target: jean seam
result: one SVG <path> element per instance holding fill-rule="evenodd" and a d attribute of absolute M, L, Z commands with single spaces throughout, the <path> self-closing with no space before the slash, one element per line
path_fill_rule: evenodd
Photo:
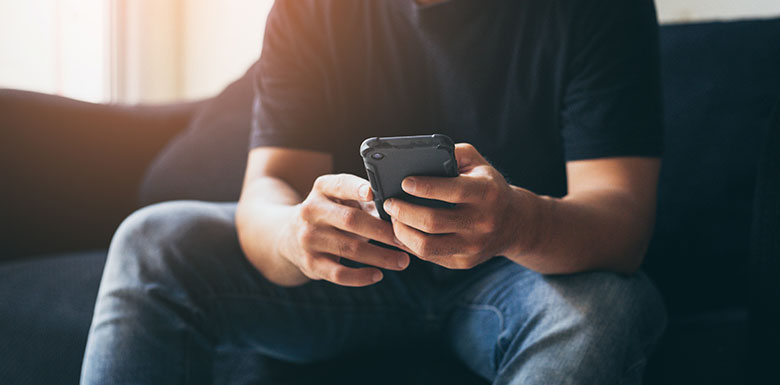
<path fill-rule="evenodd" d="M 626 379 L 630 373 L 646 365 L 647 361 L 647 359 L 645 358 L 641 358 L 628 367 L 623 373 L 620 383 L 625 384 L 626 383 Z"/>
<path fill-rule="evenodd" d="M 186 384 L 191 383 L 191 360 L 190 353 L 193 349 L 192 344 L 192 336 L 187 333 L 185 336 L 185 348 L 183 354 L 183 364 L 184 370 L 183 375 L 184 383 Z"/>
<path fill-rule="evenodd" d="M 626 379 L 631 372 L 646 365 L 649 357 L 655 349 L 658 342 L 661 337 L 665 334 L 668 323 L 668 319 L 665 313 L 665 308 L 664 310 L 664 317 L 663 326 L 659 330 L 648 343 L 644 344 L 642 348 L 643 357 L 638 360 L 632 364 L 624 371 L 621 379 L 621 383 L 625 383 Z"/>
<path fill-rule="evenodd" d="M 623 373 L 621 380 L 621 384 L 624 384 L 626 379 L 631 372 L 643 367 L 647 365 L 648 358 L 655 348 L 657 342 L 665 332 L 666 326 L 667 321 L 665 320 L 664 325 L 660 330 L 660 332 L 655 335 L 651 342 L 645 344 L 642 348 L 643 357 L 638 360 L 629 366 Z"/>
<path fill-rule="evenodd" d="M 502 311 L 496 306 L 487 304 L 482 304 L 463 302 L 459 302 L 456 306 L 477 310 L 489 311 L 493 313 L 498 317 L 499 321 L 499 327 L 500 331 L 496 340 L 495 344 L 502 358 L 506 354 L 506 350 L 502 346 L 500 342 L 500 336 L 504 334 L 505 330 L 505 318 Z M 493 366 L 497 368 L 498 365 L 497 361 Z M 500 362 L 500 358 L 498 361 Z"/>

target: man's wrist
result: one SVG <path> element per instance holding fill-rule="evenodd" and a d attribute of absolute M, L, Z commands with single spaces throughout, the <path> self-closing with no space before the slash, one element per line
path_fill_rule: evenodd
<path fill-rule="evenodd" d="M 292 260 L 295 254 L 299 254 L 301 252 L 295 247 L 296 241 L 297 228 L 295 219 L 300 209 L 300 204 L 285 207 L 286 212 L 280 225 L 280 229 L 277 233 L 274 242 L 273 250 L 271 258 L 274 258 L 278 267 L 285 272 L 289 279 L 298 282 L 294 285 L 305 283 L 309 280 Z"/>
<path fill-rule="evenodd" d="M 293 234 L 294 227 L 292 223 L 295 206 L 269 204 L 252 207 L 252 212 L 244 213 L 247 217 L 243 234 L 242 247 L 247 258 L 263 276 L 273 283 L 282 286 L 297 286 L 305 283 L 309 280 L 288 257 L 293 253 L 290 249 L 290 238 Z"/>
<path fill-rule="evenodd" d="M 553 198 L 538 195 L 524 189 L 512 185 L 510 209 L 509 233 L 505 238 L 509 240 L 508 246 L 502 255 L 510 259 L 530 254 L 535 254 L 544 242 L 548 219 L 555 203 Z"/>

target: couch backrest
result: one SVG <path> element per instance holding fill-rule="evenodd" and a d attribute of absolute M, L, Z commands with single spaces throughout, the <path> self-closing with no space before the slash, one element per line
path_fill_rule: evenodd
<path fill-rule="evenodd" d="M 198 112 L 194 115 L 189 127 L 168 143 L 148 168 L 141 184 L 139 200 L 141 206 L 164 201 L 186 199 L 213 201 L 236 201 L 239 196 L 247 160 L 253 98 L 254 65 L 241 77 L 233 82 L 218 95 L 204 103 Z"/>
<path fill-rule="evenodd" d="M 666 26 L 661 29 L 662 65 L 666 133 L 664 159 L 659 188 L 659 204 L 656 232 L 647 257 L 646 268 L 664 293 L 670 310 L 678 313 L 745 305 L 747 289 L 747 266 L 752 203 L 759 146 L 773 105 L 780 97 L 780 19 L 769 20 Z"/>
<path fill-rule="evenodd" d="M 753 374 L 754 383 L 760 383 L 762 379 L 775 377 L 775 366 L 777 362 L 777 347 L 780 343 L 780 283 L 778 279 L 780 272 L 780 101 L 778 101 L 764 142 L 758 171 L 752 228 L 752 241 L 750 270 L 750 320 L 749 335 L 750 345 L 748 361 L 751 366 L 749 372 Z"/>

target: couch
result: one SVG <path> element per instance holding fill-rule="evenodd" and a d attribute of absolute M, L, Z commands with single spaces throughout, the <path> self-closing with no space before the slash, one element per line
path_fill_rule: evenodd
<path fill-rule="evenodd" d="M 99 105 L 23 91 L 0 90 L 0 340 L 0 382 L 12 384 L 77 384 L 81 360 L 103 264 L 112 233 L 124 217 L 141 206 L 179 198 L 230 202 L 238 197 L 247 150 L 252 95 L 249 75 L 244 75 L 214 98 L 193 102 L 152 106 Z M 769 120 L 780 94 L 780 19 L 663 26 L 661 36 L 666 140 L 656 228 L 644 267 L 663 293 L 671 316 L 668 329 L 647 366 L 646 384 L 731 384 L 764 378 L 777 363 L 778 317 L 779 201 L 778 194 L 780 119 Z M 302 367 L 251 355 L 221 355 L 215 364 L 224 370 L 217 383 L 275 383 L 282 384 L 365 383 L 362 376 L 381 371 L 373 383 L 402 384 L 481 384 L 481 380 L 433 346 L 419 346 L 411 356 L 382 351 Z"/>

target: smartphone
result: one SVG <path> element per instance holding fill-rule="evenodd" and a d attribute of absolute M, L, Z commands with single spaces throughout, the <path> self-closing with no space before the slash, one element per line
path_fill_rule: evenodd
<path fill-rule="evenodd" d="M 386 199 L 397 198 L 419 205 L 430 207 L 453 207 L 451 203 L 435 200 L 416 197 L 405 193 L 401 187 L 401 183 L 407 176 L 423 176 L 454 177 L 458 176 L 458 168 L 454 152 L 454 143 L 448 136 L 440 134 L 431 135 L 386 137 L 375 137 L 366 139 L 361 145 L 360 154 L 364 163 L 373 194 L 376 207 L 381 218 L 390 222 L 390 216 L 383 210 L 383 204 Z"/>

